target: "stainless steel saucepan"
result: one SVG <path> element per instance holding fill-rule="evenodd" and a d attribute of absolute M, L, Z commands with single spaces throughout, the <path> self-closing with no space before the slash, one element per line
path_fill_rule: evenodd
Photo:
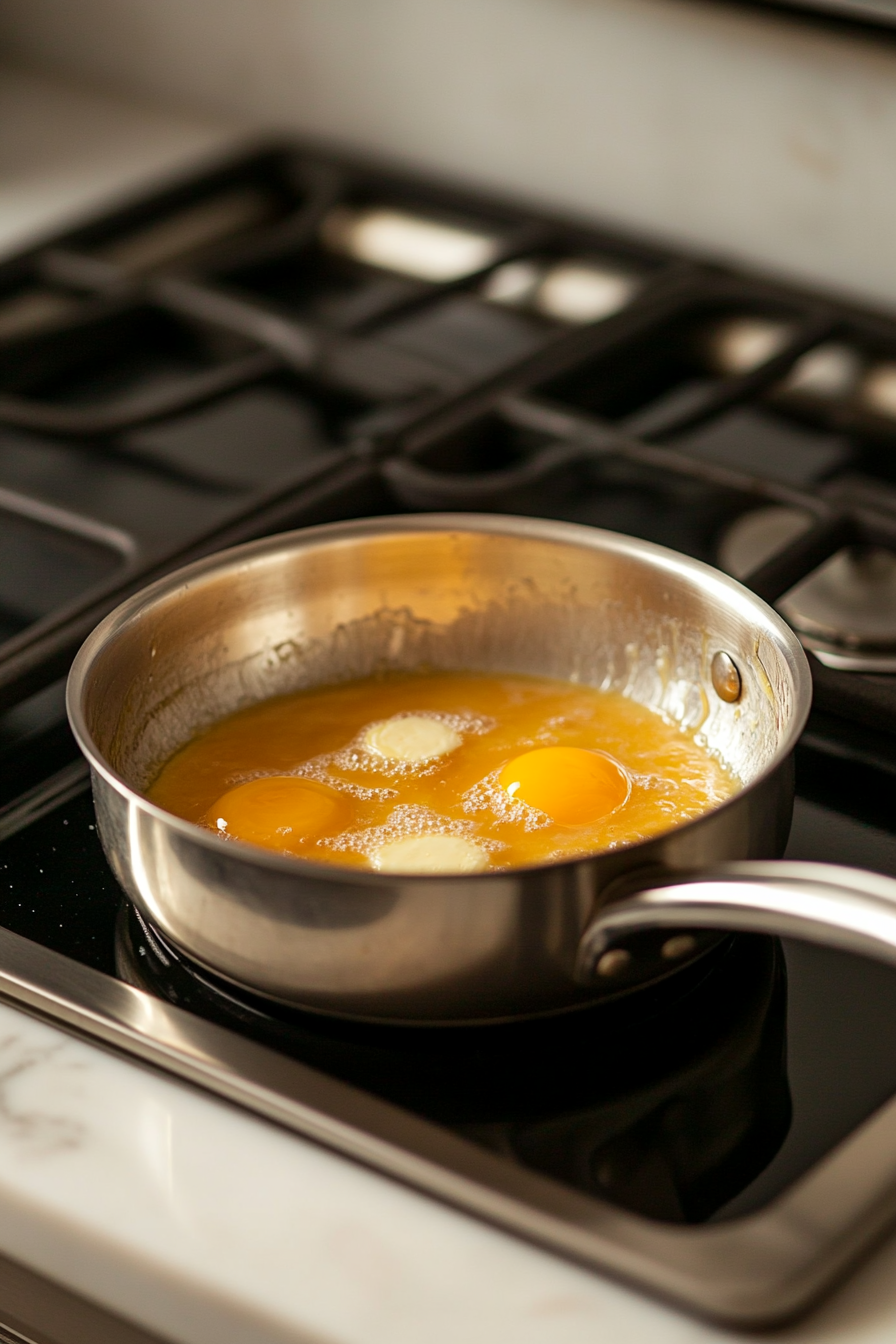
<path fill-rule="evenodd" d="M 793 808 L 792 752 L 810 708 L 811 680 L 806 658 L 788 625 L 747 589 L 706 565 L 645 542 L 586 527 L 505 516 L 427 515 L 354 521 L 262 540 L 206 559 L 161 580 L 120 606 L 87 639 L 71 671 L 67 700 L 72 727 L 91 765 L 100 835 L 109 861 L 127 894 L 173 945 L 225 978 L 267 996 L 324 1012 L 382 1021 L 473 1022 L 547 1012 L 654 983 L 708 952 L 723 930 L 746 928 L 801 935 L 896 960 L 896 881 L 823 865 L 760 863 L 783 852 Z M 742 781 L 743 788 L 723 805 L 650 841 L 574 861 L 474 876 L 401 876 L 315 864 L 220 838 L 153 805 L 142 793 L 166 759 L 202 728 L 242 706 L 298 688 L 418 666 L 543 674 L 616 689 L 698 733 Z"/>

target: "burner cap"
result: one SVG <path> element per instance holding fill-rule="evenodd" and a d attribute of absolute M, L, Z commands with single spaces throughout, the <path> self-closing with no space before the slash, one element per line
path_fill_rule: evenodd
<path fill-rule="evenodd" d="M 778 601 L 778 608 L 817 657 L 828 666 L 844 670 L 896 673 L 896 554 L 879 548 L 856 547 L 840 550 Z M 742 578 L 770 558 L 810 525 L 809 515 L 794 509 L 771 507 L 751 512 L 737 519 L 724 533 L 719 546 L 720 566 L 737 578 Z"/>

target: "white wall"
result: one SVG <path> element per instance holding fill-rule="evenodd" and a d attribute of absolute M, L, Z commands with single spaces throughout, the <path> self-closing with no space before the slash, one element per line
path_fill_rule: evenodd
<path fill-rule="evenodd" d="M 17 59 L 63 70 L 179 106 L 245 117 L 267 125 L 290 127 L 619 221 L 896 304 L 896 44 L 813 29 L 785 18 L 688 0 L 76 0 L 6 0 L 0 15 L 0 47 Z"/>
<path fill-rule="evenodd" d="M 55 78 L 0 66 L 0 260 L 47 237 L 145 191 L 147 182 L 178 178 L 230 150 L 234 136 L 231 127 L 190 115 L 176 115 Z"/>

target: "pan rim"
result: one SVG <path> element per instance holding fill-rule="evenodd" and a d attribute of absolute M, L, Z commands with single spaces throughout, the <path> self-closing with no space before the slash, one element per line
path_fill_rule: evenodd
<path fill-rule="evenodd" d="M 793 709 L 771 761 L 746 785 L 699 816 L 670 827 L 659 836 L 618 845 L 611 853 L 623 855 L 673 833 L 692 832 L 726 810 L 782 767 L 802 733 L 811 708 L 812 684 L 810 665 L 799 638 L 777 611 L 739 582 L 713 566 L 653 542 L 588 525 L 514 515 L 454 512 L 388 515 L 340 521 L 275 534 L 219 551 L 171 572 L 127 598 L 96 626 L 76 654 L 66 682 L 66 708 L 73 735 L 92 769 L 129 803 L 203 848 L 218 854 L 223 844 L 234 857 L 284 874 L 344 881 L 349 873 L 353 882 L 374 890 L 394 885 L 395 875 L 317 862 L 222 837 L 151 802 L 110 765 L 96 743 L 86 721 L 83 704 L 91 670 L 105 648 L 145 612 L 201 580 L 287 550 L 306 550 L 323 544 L 398 533 L 480 533 L 518 537 L 612 553 L 647 563 L 676 577 L 697 578 L 728 606 L 762 620 L 776 636 L 795 685 Z M 567 859 L 467 875 L 406 875 L 402 880 L 433 890 L 457 883 L 494 888 L 518 875 L 569 868 L 601 860 L 609 851 L 597 851 Z"/>

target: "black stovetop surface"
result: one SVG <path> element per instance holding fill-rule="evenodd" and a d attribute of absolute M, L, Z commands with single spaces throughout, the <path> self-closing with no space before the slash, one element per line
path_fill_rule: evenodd
<path fill-rule="evenodd" d="M 841 953 L 759 936 L 733 936 L 689 970 L 647 994 L 537 1022 L 461 1029 L 368 1027 L 277 1007 L 236 991 L 180 958 L 126 903 L 100 851 L 89 793 L 63 713 L 63 675 L 81 639 L 120 598 L 176 564 L 229 543 L 313 522 L 410 510 L 471 508 L 537 514 L 633 533 L 718 564 L 730 524 L 762 507 L 802 513 L 807 528 L 747 580 L 772 600 L 844 546 L 896 550 L 896 320 L 685 258 L 656 247 L 374 169 L 282 147 L 244 159 L 57 241 L 0 268 L 0 925 L 421 1114 L 524 1166 L 658 1220 L 684 1224 L 729 1219 L 764 1206 L 896 1092 L 896 971 Z M 817 704 L 797 753 L 797 802 L 788 856 L 864 866 L 896 876 L 896 675 L 838 671 L 813 660 Z M 394 263 L 395 217 L 419 215 L 481 242 L 465 273 L 424 278 Z M 394 261 L 362 256 L 371 210 L 382 235 Z"/>

